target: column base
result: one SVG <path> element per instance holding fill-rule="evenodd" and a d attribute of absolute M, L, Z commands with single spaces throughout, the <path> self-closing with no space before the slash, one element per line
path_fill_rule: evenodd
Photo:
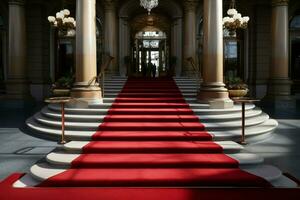
<path fill-rule="evenodd" d="M 271 79 L 269 80 L 268 91 L 267 95 L 268 97 L 285 96 L 290 96 L 291 94 L 291 89 L 292 81 L 290 79 L 286 78 L 278 78 L 276 79 Z"/>
<path fill-rule="evenodd" d="M 72 89 L 71 90 L 71 97 L 75 98 L 81 101 L 84 101 L 90 104 L 91 103 L 103 103 L 102 95 L 102 91 L 100 87 L 97 85 L 89 85 L 86 83 L 75 83 Z"/>
<path fill-rule="evenodd" d="M 226 85 L 222 83 L 203 83 L 200 90 L 199 91 L 197 97 L 197 101 L 200 103 L 208 103 L 210 104 L 212 108 L 228 108 L 233 107 L 233 103 L 232 100 L 230 100 L 229 96 L 228 91 L 224 86 Z"/>

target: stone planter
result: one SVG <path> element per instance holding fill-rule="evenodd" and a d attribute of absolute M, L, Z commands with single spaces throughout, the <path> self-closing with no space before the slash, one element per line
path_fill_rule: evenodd
<path fill-rule="evenodd" d="M 248 91 L 248 89 L 238 89 L 234 90 L 228 90 L 230 98 L 231 97 L 243 97 L 247 95 Z"/>
<path fill-rule="evenodd" d="M 69 97 L 71 92 L 71 90 L 66 88 L 64 89 L 60 89 L 56 88 L 58 89 L 53 89 L 52 92 L 52 96 L 57 97 Z"/>

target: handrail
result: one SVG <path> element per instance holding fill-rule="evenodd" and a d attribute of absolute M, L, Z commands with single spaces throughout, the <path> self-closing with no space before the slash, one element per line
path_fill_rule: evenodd
<path fill-rule="evenodd" d="M 114 58 L 115 57 L 113 57 L 109 55 L 108 54 L 108 58 L 105 63 L 102 64 L 100 70 L 99 74 L 91 79 L 88 84 L 88 86 L 92 85 L 93 81 L 95 83 L 101 84 L 100 85 L 102 92 L 102 99 L 104 96 L 104 84 L 105 72 L 106 70 L 109 66 L 111 62 Z"/>
<path fill-rule="evenodd" d="M 186 59 L 189 63 L 190 61 L 192 68 L 193 66 L 193 71 L 195 72 L 198 79 L 199 83 L 201 83 L 201 73 L 200 64 L 197 68 L 194 58 L 190 57 Z"/>

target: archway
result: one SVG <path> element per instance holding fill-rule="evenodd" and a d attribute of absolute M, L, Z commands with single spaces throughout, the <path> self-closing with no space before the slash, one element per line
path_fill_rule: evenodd
<path fill-rule="evenodd" d="M 168 54 L 167 37 L 166 33 L 158 29 L 151 27 L 146 27 L 135 35 L 135 46 L 133 50 L 135 60 L 134 69 L 134 73 L 128 75 L 141 75 L 145 77 L 148 76 L 156 77 L 157 76 L 165 76 L 169 70 L 168 59 Z"/>
<path fill-rule="evenodd" d="M 160 30 L 166 33 L 167 39 L 168 56 L 166 60 L 167 64 L 166 68 L 173 68 L 174 73 L 177 77 L 181 75 L 182 61 L 182 39 L 183 35 L 182 24 L 182 17 L 183 13 L 182 8 L 177 1 L 173 0 L 169 0 L 161 1 L 158 7 L 152 10 L 151 15 L 154 18 L 152 26 L 148 24 L 149 22 L 147 19 L 147 12 L 137 4 L 135 0 L 130 0 L 125 2 L 120 6 L 119 15 L 119 68 L 121 76 L 125 76 L 131 73 L 127 66 L 131 69 L 135 67 L 131 67 L 136 64 L 136 60 L 134 52 L 136 46 L 135 39 L 136 33 L 143 30 L 146 31 L 145 26 L 151 27 L 154 29 Z M 168 30 L 162 29 L 161 26 L 161 22 L 167 21 L 163 19 L 167 19 Z M 133 24 L 137 20 L 139 20 L 143 26 L 141 26 L 137 29 Z M 157 16 L 159 19 L 155 19 Z"/>

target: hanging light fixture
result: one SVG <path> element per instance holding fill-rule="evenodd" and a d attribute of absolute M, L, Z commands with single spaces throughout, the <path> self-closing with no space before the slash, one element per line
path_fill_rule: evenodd
<path fill-rule="evenodd" d="M 142 7 L 148 11 L 148 15 L 150 15 L 152 9 L 158 6 L 159 3 L 158 0 L 140 0 L 140 3 L 141 7 Z"/>
<path fill-rule="evenodd" d="M 236 30 L 239 29 L 246 29 L 248 25 L 250 18 L 247 16 L 242 17 L 242 16 L 236 9 L 235 4 L 235 0 L 231 0 L 230 8 L 228 9 L 227 14 L 229 16 L 224 17 L 223 20 L 223 24 L 224 28 L 228 30 L 230 36 L 234 36 L 236 34 Z"/>
<path fill-rule="evenodd" d="M 57 12 L 55 17 L 53 16 L 49 16 L 48 19 L 49 23 L 54 27 L 58 29 L 59 33 L 60 34 L 66 36 L 73 36 L 75 35 L 76 23 L 75 19 L 72 17 L 68 17 L 70 16 L 70 12 L 68 9 L 64 9 L 59 12 Z"/>

